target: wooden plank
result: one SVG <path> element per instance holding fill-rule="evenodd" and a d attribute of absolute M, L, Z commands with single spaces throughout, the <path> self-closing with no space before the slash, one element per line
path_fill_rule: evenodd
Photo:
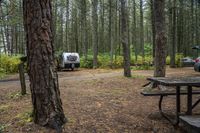
<path fill-rule="evenodd" d="M 147 78 L 147 80 L 154 82 L 158 84 L 164 85 L 167 86 L 200 86 L 200 77 L 150 77 L 152 78 Z"/>
<path fill-rule="evenodd" d="M 180 116 L 180 120 L 184 125 L 186 130 L 190 133 L 200 133 L 200 116 L 198 115 L 194 115 L 192 116 Z"/>
<path fill-rule="evenodd" d="M 157 96 L 164 95 L 162 96 L 172 95 L 176 95 L 176 92 L 174 91 L 142 91 L 141 94 L 145 96 Z M 182 95 L 187 95 L 187 92 L 185 90 L 181 90 L 180 93 Z M 196 91 L 192 91 L 193 96 L 195 94 L 200 94 L 200 91 L 194 90 Z"/>

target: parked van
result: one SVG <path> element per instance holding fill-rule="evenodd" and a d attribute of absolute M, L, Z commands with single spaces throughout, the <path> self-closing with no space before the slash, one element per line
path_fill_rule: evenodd
<path fill-rule="evenodd" d="M 62 70 L 63 69 L 69 69 L 74 70 L 74 68 L 79 68 L 80 66 L 80 58 L 78 53 L 75 53 L 63 52 L 60 56 L 57 62 L 58 69 Z"/>

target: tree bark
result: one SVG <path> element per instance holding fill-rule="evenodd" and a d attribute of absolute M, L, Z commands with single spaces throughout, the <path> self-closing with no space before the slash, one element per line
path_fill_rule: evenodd
<path fill-rule="evenodd" d="M 173 42 L 169 45 L 171 45 L 170 48 L 171 46 L 170 53 L 170 67 L 174 68 L 176 66 L 175 62 L 176 48 L 176 41 L 177 43 L 176 38 L 176 32 L 177 34 L 176 30 L 177 32 L 176 27 L 177 29 L 176 24 L 176 0 L 173 1 L 172 16 L 172 29 L 170 29 L 172 41 Z"/>
<path fill-rule="evenodd" d="M 113 4 L 113 0 L 109 0 L 109 38 L 110 52 L 110 65 L 112 69 L 113 65 L 113 55 L 114 51 L 113 40 L 113 6 L 112 8 Z"/>
<path fill-rule="evenodd" d="M 86 0 L 81 0 L 81 25 L 82 33 L 81 31 L 82 35 L 82 42 L 83 50 L 83 54 L 85 58 L 85 60 L 87 60 L 87 56 L 88 52 L 87 53 L 88 49 L 87 51 L 88 44 L 88 42 L 87 38 L 88 40 L 87 36 L 88 38 L 87 31 L 87 21 L 86 23 L 87 19 L 86 17 L 87 13 L 87 5 Z"/>
<path fill-rule="evenodd" d="M 165 0 L 155 0 L 154 2 L 155 20 L 156 38 L 155 45 L 156 43 L 155 50 L 155 57 L 154 64 L 155 62 L 154 76 L 157 77 L 163 77 L 165 76 L 166 66 L 166 42 L 165 27 L 165 13 L 164 15 Z"/>
<path fill-rule="evenodd" d="M 121 2 L 121 41 L 123 48 L 124 64 L 124 76 L 127 77 L 131 77 L 130 61 L 130 47 L 128 43 L 127 30 L 127 19 L 126 4 L 126 0 L 120 0 Z"/>
<path fill-rule="evenodd" d="M 18 67 L 19 67 L 19 74 L 21 86 L 21 94 L 24 95 L 26 94 L 26 84 L 25 80 L 24 67 L 24 63 L 22 63 L 24 62 L 20 63 Z"/>
<path fill-rule="evenodd" d="M 132 12 L 133 10 L 132 17 L 133 18 L 132 25 L 132 41 L 134 46 L 134 50 L 136 51 L 134 51 L 135 55 L 135 59 L 137 62 L 138 52 L 138 48 L 136 42 L 137 44 L 137 40 L 136 27 L 136 4 L 135 0 L 133 0 L 133 7 Z"/>
<path fill-rule="evenodd" d="M 66 16 L 65 29 L 65 43 L 64 50 L 67 51 L 69 50 L 69 45 L 68 47 L 69 43 L 68 40 L 69 36 L 68 38 L 69 23 L 69 0 L 66 0 Z"/>
<path fill-rule="evenodd" d="M 144 53 L 145 55 L 144 50 L 144 29 L 143 16 L 143 0 L 140 0 L 140 49 L 141 47 L 143 62 L 145 58 L 145 56 Z"/>
<path fill-rule="evenodd" d="M 30 86 L 32 98 L 34 123 L 44 126 L 50 127 L 57 130 L 57 132 L 62 132 L 62 126 L 66 121 L 64 114 L 60 97 L 60 93 L 59 89 L 57 72 L 56 71 L 56 67 L 54 63 L 54 52 L 53 45 L 52 40 L 53 42 L 52 27 L 52 9 L 50 0 L 33 0 L 35 1 L 29 0 L 23 0 L 23 6 L 24 26 L 26 34 L 27 53 L 28 61 L 28 73 L 30 80 Z"/>
<path fill-rule="evenodd" d="M 97 62 L 98 58 L 97 60 L 98 50 L 98 17 L 97 12 L 98 0 L 92 0 L 92 21 L 93 25 L 92 23 L 93 31 L 93 68 L 97 68 Z"/>
<path fill-rule="evenodd" d="M 151 10 L 151 20 L 152 32 L 152 36 L 153 50 L 153 59 L 155 56 L 155 34 L 156 36 L 155 29 L 155 18 L 154 5 L 154 0 L 150 0 L 150 2 L 151 6 L 150 4 Z"/>
<path fill-rule="evenodd" d="M 105 33 L 104 19 L 105 10 L 104 7 L 104 0 L 100 0 L 100 18 L 101 22 L 100 33 L 99 46 L 101 45 L 101 47 L 99 47 L 99 50 L 101 50 L 101 52 L 105 52 L 106 50 L 105 38 L 104 33 L 105 35 L 104 31 Z"/>

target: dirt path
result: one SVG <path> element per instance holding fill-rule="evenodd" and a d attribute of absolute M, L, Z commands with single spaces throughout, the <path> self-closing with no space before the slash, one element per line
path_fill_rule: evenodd
<path fill-rule="evenodd" d="M 89 80 L 105 78 L 120 76 L 124 75 L 123 74 L 123 70 L 122 69 L 114 70 L 106 69 L 108 70 L 100 69 L 94 70 L 80 69 L 82 70 L 70 71 L 66 71 L 58 72 L 59 79 L 62 83 L 63 80 L 77 81 L 82 80 Z M 195 72 L 192 67 L 187 67 L 181 69 L 177 68 L 171 69 L 172 68 L 167 68 L 167 75 L 165 76 L 200 76 L 200 73 Z M 138 76 L 149 77 L 153 76 L 153 70 L 138 70 L 136 71 L 132 71 L 133 76 Z M 18 74 L 10 76 L 3 80 L 0 80 L 0 83 L 13 82 L 19 82 Z M 28 80 L 28 77 L 26 73 L 26 80 Z"/>
<path fill-rule="evenodd" d="M 59 79 L 61 96 L 63 104 L 64 112 L 68 119 L 68 124 L 67 122 L 64 128 L 66 133 L 125 133 L 123 132 L 132 133 L 164 133 L 183 132 L 178 130 L 176 132 L 174 129 L 168 122 L 159 115 L 157 106 L 158 98 L 156 97 L 151 98 L 140 95 L 141 87 L 146 81 L 146 77 L 152 76 L 153 72 L 152 70 L 146 71 L 133 71 L 133 78 L 124 78 L 122 69 L 116 70 L 105 70 L 101 69 L 93 70 L 82 69 L 78 71 L 69 71 L 59 72 Z M 39 127 L 31 122 L 29 115 L 31 111 L 31 97 L 29 87 L 28 90 L 29 95 L 23 96 L 19 95 L 20 86 L 19 81 L 11 81 L 7 82 L 0 82 L 0 130 L 3 126 L 4 132 L 26 133 L 24 132 L 33 133 L 41 132 L 46 133 L 53 132 L 52 130 Z M 199 73 L 194 72 L 192 68 L 172 69 L 167 68 L 167 76 L 200 76 Z M 174 96 L 166 99 L 164 104 L 167 110 L 173 113 L 175 102 Z M 17 79 L 17 75 L 13 75 L 10 79 Z M 183 96 L 182 102 L 184 105 L 185 99 Z M 184 111 L 185 106 L 181 107 Z"/>

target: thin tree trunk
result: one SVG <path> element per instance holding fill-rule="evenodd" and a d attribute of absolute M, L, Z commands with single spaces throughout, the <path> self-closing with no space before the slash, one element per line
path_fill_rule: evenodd
<path fill-rule="evenodd" d="M 126 4 L 126 0 L 120 0 L 121 2 L 121 34 L 122 32 L 121 36 L 121 40 L 123 48 L 124 64 L 124 76 L 127 77 L 131 77 L 130 61 L 130 47 L 128 43 L 127 30 L 127 17 Z"/>
<path fill-rule="evenodd" d="M 154 2 L 155 20 L 156 38 L 155 44 L 156 42 L 155 51 L 155 62 L 154 76 L 157 77 L 163 77 L 165 76 L 166 66 L 166 42 L 165 27 L 165 13 L 164 15 L 165 0 L 155 0 Z"/>
<path fill-rule="evenodd" d="M 100 4 L 101 8 L 100 9 L 101 15 L 100 16 L 101 24 L 100 37 L 99 42 L 99 46 L 102 46 L 98 48 L 101 49 L 101 52 L 105 52 L 106 50 L 106 45 L 104 39 L 105 38 L 104 35 L 104 27 L 105 29 L 104 24 L 104 13 L 105 15 L 104 11 L 105 13 L 104 8 L 104 0 L 100 0 Z"/>
<path fill-rule="evenodd" d="M 97 68 L 97 62 L 98 58 L 97 60 L 98 50 L 98 17 L 97 12 L 98 0 L 92 0 L 92 20 L 93 34 L 93 68 Z"/>
<path fill-rule="evenodd" d="M 87 22 L 86 13 L 87 13 L 86 9 L 87 5 L 86 4 L 86 0 L 81 0 L 81 5 L 82 3 L 81 8 L 81 23 L 82 35 L 82 39 L 83 53 L 86 61 L 87 59 L 87 51 L 88 41 L 87 38 L 88 40 L 87 35 L 88 37 L 87 32 L 87 24 L 86 20 Z"/>
<path fill-rule="evenodd" d="M 67 45 L 69 45 L 68 38 L 68 29 L 69 25 L 68 27 L 69 23 L 69 0 L 66 0 L 66 17 L 65 30 L 65 43 L 64 50 L 67 51 L 69 50 L 69 46 Z"/>
<path fill-rule="evenodd" d="M 144 62 L 145 58 L 145 56 L 144 53 L 145 55 L 144 50 L 144 30 L 143 17 L 143 0 L 140 0 L 140 48 L 142 52 L 142 57 Z"/>
<path fill-rule="evenodd" d="M 57 50 L 57 11 L 58 3 L 57 5 L 58 1 L 59 0 L 54 0 L 53 5 L 54 3 L 53 19 L 54 17 L 53 22 L 53 44 L 56 50 Z"/>
<path fill-rule="evenodd" d="M 110 65 L 112 69 L 113 65 L 113 35 L 111 34 L 113 34 L 112 30 L 113 31 L 112 29 L 113 25 L 112 27 L 113 23 L 113 15 L 112 17 L 113 13 L 112 7 L 113 9 L 112 5 L 113 7 L 112 2 L 114 0 L 109 0 L 109 38 L 110 52 Z"/>
<path fill-rule="evenodd" d="M 152 32 L 152 36 L 153 50 L 153 58 L 155 58 L 155 34 L 156 36 L 155 29 L 155 19 L 154 6 L 154 0 L 150 0 L 151 7 L 150 5 L 151 9 L 151 20 Z"/>
<path fill-rule="evenodd" d="M 64 114 L 60 97 L 60 94 L 58 82 L 58 76 L 56 71 L 56 67 L 54 61 L 53 35 L 52 32 L 52 9 L 50 0 L 42 0 L 44 1 L 37 0 L 31 1 L 33 0 L 23 0 L 23 6 L 24 24 L 26 35 L 27 50 L 28 64 L 28 72 L 30 80 L 30 86 L 32 98 L 34 123 L 44 126 L 50 127 L 57 130 L 57 132 L 62 132 L 62 126 L 66 121 Z"/>
<path fill-rule="evenodd" d="M 178 40 L 177 45 L 177 52 L 180 53 L 181 53 L 181 46 L 182 48 L 184 43 L 183 40 L 183 32 L 184 34 L 183 29 L 183 0 L 179 0 L 180 4 L 179 11 L 178 17 L 179 15 L 178 19 L 178 23 L 177 36 L 178 39 L 177 42 Z"/>
<path fill-rule="evenodd" d="M 61 12 L 60 15 L 60 30 L 59 43 L 59 47 L 60 45 L 59 49 L 60 51 L 60 49 L 63 50 L 64 50 L 65 47 L 64 42 L 64 33 L 63 26 L 64 22 L 63 18 L 64 20 L 63 16 L 64 8 L 65 7 L 61 6 L 60 11 Z"/>
<path fill-rule="evenodd" d="M 7 52 L 6 43 L 5 42 L 5 38 L 3 37 L 5 37 L 3 29 L 3 27 L 0 28 L 1 30 L 2 41 L 3 43 L 4 51 L 5 55 Z"/>
<path fill-rule="evenodd" d="M 137 41 L 136 37 L 137 39 L 136 28 L 136 4 L 135 0 L 133 0 L 133 11 L 132 16 L 133 14 L 132 28 L 133 28 L 132 31 L 132 39 L 135 51 L 135 59 L 137 62 L 138 54 L 138 48 L 136 43 L 137 43 L 136 39 Z"/>
<path fill-rule="evenodd" d="M 171 20 L 173 20 L 172 24 L 173 22 L 171 31 L 172 33 L 171 34 L 172 38 L 172 42 L 170 52 L 170 67 L 174 68 L 176 66 L 175 61 L 176 47 L 176 32 L 177 34 L 176 29 L 176 0 L 174 0 L 173 3 L 173 7 L 172 11 L 173 15 L 173 19 Z"/>

